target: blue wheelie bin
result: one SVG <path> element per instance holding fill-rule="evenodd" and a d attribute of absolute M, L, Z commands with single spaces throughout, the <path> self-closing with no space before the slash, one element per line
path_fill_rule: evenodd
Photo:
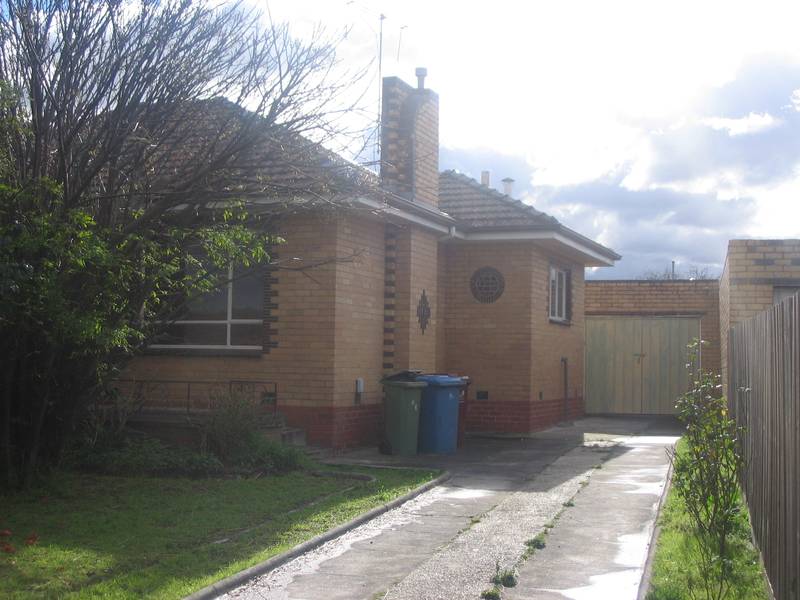
<path fill-rule="evenodd" d="M 438 453 L 443 454 L 454 453 L 457 447 L 459 412 L 459 403 L 462 389 L 465 384 L 464 378 L 445 375 L 431 375 L 417 375 L 416 381 L 427 383 L 427 387 L 423 389 L 420 416 L 418 447 L 419 453 Z"/>

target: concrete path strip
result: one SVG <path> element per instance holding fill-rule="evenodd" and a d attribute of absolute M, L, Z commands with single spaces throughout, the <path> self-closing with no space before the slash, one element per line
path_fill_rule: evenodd
<path fill-rule="evenodd" d="M 666 448 L 673 446 L 678 438 L 673 436 L 642 436 L 628 438 L 616 447 L 611 457 L 592 476 L 591 483 L 574 498 L 574 505 L 563 512 L 554 528 L 547 537 L 546 546 L 520 566 L 518 586 L 503 591 L 503 600 L 553 600 L 557 599 L 586 600 L 604 598 L 619 600 L 636 600 L 669 468 Z"/>
<path fill-rule="evenodd" d="M 607 453 L 608 448 L 583 446 L 574 449 L 559 458 L 524 488 L 508 496 L 483 518 L 410 573 L 384 596 L 388 600 L 415 599 L 424 598 L 430 600 L 476 600 L 483 591 L 492 587 L 491 580 L 497 569 L 514 569 L 528 549 L 526 542 L 545 530 L 545 525 L 555 518 L 569 500 L 578 492 Z"/>
<path fill-rule="evenodd" d="M 465 469 L 445 486 L 434 488 L 411 501 L 228 593 L 224 598 L 286 600 L 401 598 L 435 600 L 475 599 L 489 586 L 497 563 L 514 566 L 526 550 L 525 542 L 535 536 L 563 508 L 563 504 L 577 492 L 609 450 L 607 442 L 598 445 L 582 446 L 550 458 L 550 462 L 520 481 L 510 482 L 502 477 L 492 479 L 488 473 L 476 472 L 474 468 Z M 557 448 L 558 453 L 568 450 L 568 446 Z"/>
<path fill-rule="evenodd" d="M 368 522 L 385 513 L 403 505 L 421 494 L 446 482 L 452 475 L 446 471 L 434 479 L 421 485 L 407 493 L 356 517 L 350 521 L 327 531 L 304 542 L 287 551 L 214 583 L 187 596 L 182 600 L 208 600 L 217 598 L 265 573 L 271 572 L 284 564 L 317 548 Z"/>
<path fill-rule="evenodd" d="M 520 586 L 504 590 L 503 598 L 635 598 L 658 500 L 666 475 L 664 447 L 677 439 L 655 437 L 652 427 L 661 427 L 656 420 L 587 418 L 568 426 L 514 439 L 473 439 L 454 456 L 419 456 L 403 461 L 388 457 L 392 463 L 408 466 L 446 468 L 454 474 L 450 480 L 316 548 L 246 582 L 226 594 L 223 598 L 291 600 L 397 600 L 476 599 L 489 587 L 496 568 L 519 570 Z M 374 464 L 387 459 L 366 448 L 336 459 L 353 464 Z M 527 542 L 554 523 L 545 548 L 526 560 Z M 623 595 L 602 596 L 605 582 L 626 587 Z M 670 425 L 664 433 L 674 433 Z M 564 552 L 555 554 L 563 544 Z"/>

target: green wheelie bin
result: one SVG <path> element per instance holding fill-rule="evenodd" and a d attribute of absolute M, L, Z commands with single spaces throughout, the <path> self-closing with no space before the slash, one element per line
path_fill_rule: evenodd
<path fill-rule="evenodd" d="M 388 454 L 408 456 L 417 455 L 419 424 L 422 390 L 427 386 L 426 382 L 414 381 L 415 373 L 403 372 L 386 378 L 382 381 L 385 390 L 384 411 L 385 434 L 382 450 Z"/>

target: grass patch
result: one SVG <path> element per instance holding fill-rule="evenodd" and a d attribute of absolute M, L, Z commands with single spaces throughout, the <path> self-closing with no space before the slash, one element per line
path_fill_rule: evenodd
<path fill-rule="evenodd" d="M 675 488 L 671 488 L 659 519 L 661 529 L 657 543 L 650 586 L 646 600 L 681 600 L 693 597 L 689 591 L 694 586 L 698 598 L 703 598 L 702 586 L 696 556 L 696 543 L 691 522 L 682 499 Z M 735 530 L 730 540 L 733 578 L 727 600 L 769 600 L 769 595 L 765 577 L 758 552 L 751 542 L 748 512 L 739 498 L 740 509 Z M 678 445 L 678 452 L 682 452 L 683 442 Z"/>
<path fill-rule="evenodd" d="M 275 555 L 406 492 L 437 475 L 427 470 L 347 468 L 337 470 L 365 473 L 377 479 L 372 482 L 332 477 L 321 477 L 302 471 L 251 479 L 209 479 L 121 477 L 69 472 L 56 473 L 46 484 L 27 493 L 0 497 L 0 530 L 10 530 L 11 536 L 0 540 L 14 546 L 16 552 L 0 554 L 0 598 L 57 597 L 86 598 L 177 598 Z M 33 535 L 38 536 L 33 544 L 24 542 Z"/>

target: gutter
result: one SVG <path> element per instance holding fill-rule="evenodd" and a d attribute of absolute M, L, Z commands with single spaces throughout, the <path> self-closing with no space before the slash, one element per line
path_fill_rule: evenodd
<path fill-rule="evenodd" d="M 403 221 L 413 223 L 443 235 L 440 240 L 491 241 L 554 241 L 581 253 L 595 263 L 588 266 L 613 266 L 614 262 L 622 257 L 611 251 L 604 253 L 596 249 L 598 245 L 580 235 L 572 236 L 566 233 L 571 231 L 561 226 L 557 229 L 549 230 L 497 230 L 463 231 L 458 229 L 455 219 L 444 213 L 398 197 L 393 198 L 393 205 L 363 196 L 354 199 L 355 203 Z"/>

